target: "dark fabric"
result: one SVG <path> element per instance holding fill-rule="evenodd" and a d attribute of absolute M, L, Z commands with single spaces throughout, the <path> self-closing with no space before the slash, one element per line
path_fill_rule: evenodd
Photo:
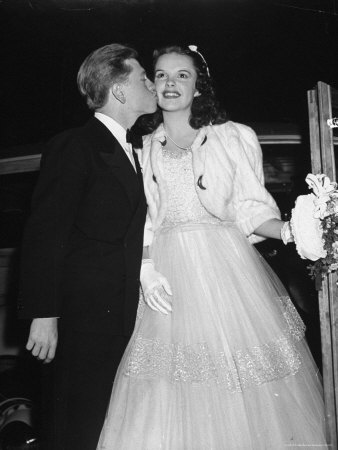
<path fill-rule="evenodd" d="M 58 317 L 59 341 L 55 361 L 56 373 L 50 403 L 51 411 L 45 422 L 52 425 L 53 437 L 48 436 L 47 443 L 55 443 L 54 450 L 95 450 L 99 432 L 103 424 L 107 404 L 109 400 L 114 376 L 128 338 L 133 331 L 139 295 L 139 277 L 142 253 L 146 207 L 141 170 L 135 153 L 136 173 L 123 149 L 105 126 L 94 117 L 84 127 L 64 132 L 51 140 L 43 153 L 39 178 L 33 197 L 31 213 L 25 230 L 22 248 L 20 297 L 18 306 L 20 318 Z"/>
<path fill-rule="evenodd" d="M 75 329 L 93 331 L 98 330 L 105 333 L 130 335 L 134 326 L 139 288 L 139 275 L 142 253 L 143 231 L 146 209 L 141 170 L 137 175 L 124 151 L 106 127 L 94 117 L 84 127 L 66 132 L 55 137 L 48 145 L 42 156 L 41 172 L 32 202 L 32 212 L 25 231 L 22 252 L 19 315 L 24 318 L 59 316 L 70 322 Z"/>
<path fill-rule="evenodd" d="M 131 129 L 127 129 L 126 134 L 126 141 L 127 143 L 131 143 L 133 148 L 138 149 L 142 149 L 143 145 L 143 142 L 142 135 L 139 134 L 135 132 L 133 128 Z"/>
<path fill-rule="evenodd" d="M 127 344 L 128 338 L 124 336 L 111 336 L 78 332 L 65 332 L 60 342 L 57 359 L 55 359 L 54 367 L 49 379 L 49 386 L 53 386 L 54 391 L 50 393 L 52 398 L 45 408 L 46 415 L 49 419 L 45 421 L 46 432 L 43 446 L 49 450 L 95 450 L 99 437 L 110 398 L 114 377 L 120 360 Z M 50 383 L 53 376 L 56 383 Z"/>

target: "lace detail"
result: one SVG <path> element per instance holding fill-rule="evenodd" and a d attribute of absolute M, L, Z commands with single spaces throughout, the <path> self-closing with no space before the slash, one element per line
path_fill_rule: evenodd
<path fill-rule="evenodd" d="M 161 377 L 167 378 L 170 382 L 205 383 L 215 383 L 224 387 L 231 392 L 239 392 L 247 388 L 296 374 L 301 366 L 301 358 L 294 341 L 300 340 L 304 337 L 305 327 L 289 297 L 282 297 L 278 299 L 285 309 L 283 314 L 287 324 L 287 328 L 284 334 L 273 341 L 257 346 L 235 351 L 230 357 L 223 352 L 211 353 L 207 343 L 200 343 L 193 345 L 184 345 L 179 343 L 169 344 L 156 340 L 145 339 L 140 335 L 136 337 L 125 371 L 126 375 L 132 377 L 150 378 Z"/>
<path fill-rule="evenodd" d="M 220 219 L 213 216 L 203 207 L 197 195 L 192 166 L 192 153 L 189 151 L 170 151 L 164 148 L 162 149 L 164 161 L 165 175 L 168 191 L 168 205 L 165 218 L 162 225 L 164 227 L 190 222 L 191 223 L 221 223 Z"/>
<path fill-rule="evenodd" d="M 192 154 L 191 150 L 187 149 L 180 149 L 178 148 L 174 150 L 170 150 L 162 147 L 162 150 L 164 157 L 172 159 L 177 159 L 179 160 L 188 157 L 188 158 L 192 156 Z"/>
<path fill-rule="evenodd" d="M 125 375 L 132 377 L 150 378 L 163 377 L 172 382 L 207 383 L 215 383 L 223 386 L 231 392 L 239 392 L 246 388 L 279 379 L 297 373 L 301 365 L 300 355 L 291 340 L 286 337 L 282 337 L 273 342 L 235 353 L 230 361 L 222 351 L 213 356 L 205 343 L 197 344 L 193 347 L 179 344 L 167 344 L 154 340 L 148 340 L 139 336 L 136 340 L 126 368 Z"/>
<path fill-rule="evenodd" d="M 306 329 L 305 325 L 291 300 L 289 296 L 283 296 L 277 298 L 281 305 L 283 310 L 283 314 L 288 327 L 288 333 L 292 336 L 297 340 L 301 340 L 304 337 Z"/>
<path fill-rule="evenodd" d="M 139 299 L 137 311 L 136 317 L 136 321 L 137 321 L 141 320 L 144 314 L 146 306 L 146 304 L 144 300 L 144 296 L 142 288 L 140 288 L 139 291 Z"/>

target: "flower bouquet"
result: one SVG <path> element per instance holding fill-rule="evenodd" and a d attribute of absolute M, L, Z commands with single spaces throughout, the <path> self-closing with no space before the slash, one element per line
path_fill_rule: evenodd
<path fill-rule="evenodd" d="M 292 215 L 290 223 L 296 246 L 297 251 L 302 258 L 315 262 L 309 266 L 311 278 L 315 279 L 317 289 L 321 288 L 322 281 L 325 275 L 337 271 L 338 267 L 338 196 L 337 183 L 333 182 L 324 174 L 312 175 L 314 174 L 307 174 L 306 181 L 313 193 L 307 195 L 299 196 L 296 201 L 295 207 L 292 211 Z"/>

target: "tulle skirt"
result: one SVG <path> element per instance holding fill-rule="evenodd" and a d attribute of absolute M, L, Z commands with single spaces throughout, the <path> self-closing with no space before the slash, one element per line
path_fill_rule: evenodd
<path fill-rule="evenodd" d="M 157 270 L 167 277 L 172 289 L 172 314 L 166 315 L 156 312 L 145 305 L 141 299 L 134 333 L 122 360 L 115 381 L 108 411 L 98 446 L 99 450 L 262 450 L 326 448 L 321 379 L 304 338 L 304 325 L 278 278 L 262 257 L 233 224 L 187 224 L 160 229 L 150 249 Z"/>

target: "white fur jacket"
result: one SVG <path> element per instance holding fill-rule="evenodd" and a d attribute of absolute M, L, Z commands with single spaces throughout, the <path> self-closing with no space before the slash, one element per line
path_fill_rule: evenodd
<path fill-rule="evenodd" d="M 280 212 L 274 200 L 264 187 L 264 179 L 261 149 L 256 135 L 252 129 L 244 125 L 229 121 L 224 124 L 203 127 L 199 131 L 192 146 L 192 160 L 196 192 L 202 204 L 208 212 L 222 220 L 236 222 L 239 228 L 249 239 L 251 243 L 259 242 L 263 238 L 253 235 L 254 230 L 267 220 L 273 218 L 280 218 Z M 166 134 L 162 124 L 152 134 L 144 137 L 144 149 L 138 153 L 143 172 L 145 192 L 148 205 L 148 214 L 145 232 L 144 246 L 150 245 L 153 234 L 160 226 L 165 216 L 168 196 L 163 164 L 162 143 L 166 141 Z"/>

